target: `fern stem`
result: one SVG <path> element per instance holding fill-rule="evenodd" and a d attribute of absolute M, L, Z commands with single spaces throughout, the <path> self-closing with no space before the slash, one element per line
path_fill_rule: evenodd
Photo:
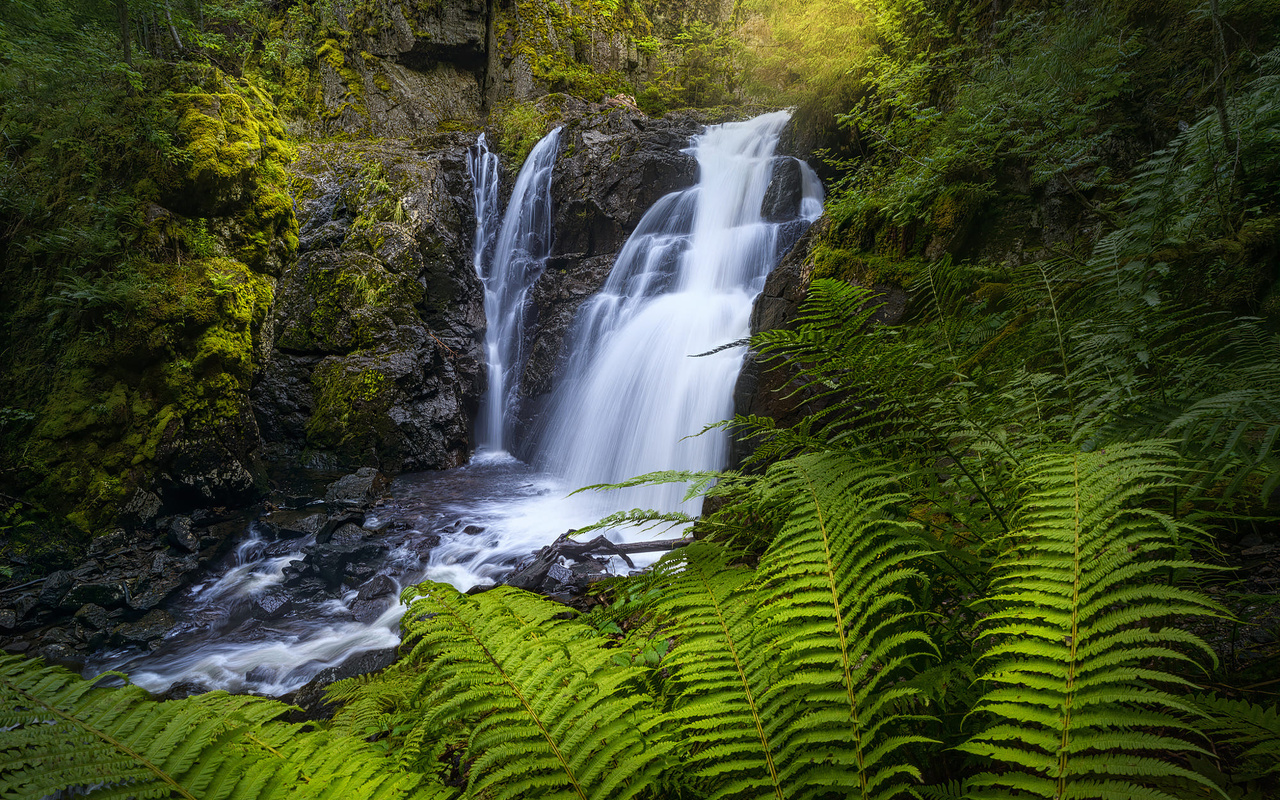
<path fill-rule="evenodd" d="M 807 471 L 801 470 L 808 491 L 813 500 L 814 509 L 822 539 L 826 583 L 831 591 L 832 605 L 835 616 L 835 627 L 838 638 L 845 687 L 852 721 L 853 743 L 858 770 L 858 777 L 861 797 L 868 798 L 868 791 L 861 728 L 851 666 L 849 662 L 847 635 L 832 557 L 832 551 L 827 522 L 818 493 Z"/>
<path fill-rule="evenodd" d="M 1061 742 L 1058 758 L 1057 790 L 1056 797 L 1064 797 L 1067 789 L 1067 767 L 1076 674 L 1078 663 L 1077 649 L 1079 642 L 1080 587 L 1082 576 L 1081 538 L 1082 534 L 1081 485 L 1079 470 L 1079 456 L 1075 455 L 1072 460 L 1074 485 L 1073 564 L 1073 583 L 1071 605 L 1071 628 L 1065 692 L 1064 691 Z"/>
<path fill-rule="evenodd" d="M 706 595 L 710 600 L 718 623 L 725 637 L 734 666 L 740 680 L 756 731 L 761 744 L 775 797 L 779 800 L 784 800 L 771 746 L 760 718 L 756 700 L 738 652 L 737 646 L 731 633 L 719 601 L 710 583 L 706 578 L 706 572 L 698 571 Z"/>

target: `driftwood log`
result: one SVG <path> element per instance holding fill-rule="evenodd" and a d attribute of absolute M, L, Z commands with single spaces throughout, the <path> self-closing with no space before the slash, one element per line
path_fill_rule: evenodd
<path fill-rule="evenodd" d="M 615 543 L 601 535 L 585 542 L 570 539 L 571 531 L 535 553 L 533 559 L 517 568 L 504 582 L 508 586 L 544 593 L 581 590 L 594 580 L 604 576 L 605 557 L 617 555 L 631 568 L 635 567 L 630 555 L 639 553 L 669 551 L 688 544 L 693 540 L 687 538 L 669 539 L 630 543 Z M 561 559 L 571 559 L 586 569 L 570 569 L 561 564 Z"/>

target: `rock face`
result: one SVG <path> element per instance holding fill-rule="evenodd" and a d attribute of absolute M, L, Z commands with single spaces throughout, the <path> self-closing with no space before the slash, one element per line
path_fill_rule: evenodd
<path fill-rule="evenodd" d="M 346 45 L 332 39 L 321 49 L 320 77 L 323 111 L 321 125 L 323 132 L 406 138 L 437 129 L 444 122 L 474 123 L 481 114 L 481 86 L 486 65 L 489 10 L 487 0 L 450 0 L 446 2 L 394 2 L 379 0 L 337 17 L 339 25 L 350 40 Z"/>
<path fill-rule="evenodd" d="M 527 431 L 535 424 L 564 356 L 565 340 L 578 307 L 604 284 L 620 250 L 647 210 L 663 195 L 693 185 L 697 176 L 696 160 L 684 151 L 692 137 L 702 129 L 702 122 L 690 115 L 654 119 L 622 106 L 602 106 L 562 100 L 562 153 L 558 159 L 552 185 L 554 244 L 545 269 L 531 291 L 526 367 L 519 381 L 519 430 Z"/>
<path fill-rule="evenodd" d="M 783 426 L 793 425 L 804 416 L 822 410 L 813 391 L 804 388 L 793 371 L 786 369 L 771 369 L 760 361 L 759 355 L 752 350 L 744 361 L 734 392 L 735 414 L 768 416 Z M 765 286 L 753 305 L 751 320 L 751 333 L 793 327 L 800 308 L 807 295 L 814 268 L 811 250 L 824 234 L 827 224 L 825 217 L 813 225 L 804 233 L 766 280 Z M 893 325 L 901 322 L 906 312 L 908 297 L 906 291 L 896 285 L 876 284 L 871 288 L 881 296 L 878 301 L 884 304 L 873 318 L 876 322 Z M 731 467 L 737 466 L 753 449 L 751 440 L 734 440 L 730 455 Z M 786 194 L 781 188 L 776 193 L 772 187 L 764 202 L 768 208 L 771 198 Z"/>
<path fill-rule="evenodd" d="M 464 153 L 472 137 L 457 134 L 436 136 L 418 145 L 392 142 L 316 145 L 301 154 L 295 175 L 306 186 L 297 205 L 300 222 L 300 257 L 281 277 L 273 319 L 273 346 L 251 395 L 268 457 L 280 462 L 316 468 L 369 466 L 390 470 L 447 468 L 464 463 L 471 451 L 470 425 L 483 385 L 483 290 L 470 262 L 474 222 Z"/>

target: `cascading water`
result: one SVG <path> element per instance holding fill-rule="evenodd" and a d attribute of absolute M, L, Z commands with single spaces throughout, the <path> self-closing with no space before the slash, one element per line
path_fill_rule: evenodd
<path fill-rule="evenodd" d="M 748 336 L 751 305 L 767 275 L 804 226 L 821 214 L 822 194 L 816 175 L 801 161 L 800 202 L 788 220 L 773 222 L 762 219 L 762 208 L 774 171 L 776 142 L 790 115 L 779 111 L 748 121 L 709 128 L 692 146 L 701 171 L 697 186 L 664 197 L 647 213 L 622 250 L 603 290 L 590 300 L 579 313 L 569 348 L 570 358 L 553 401 L 553 414 L 539 444 L 539 465 L 574 486 L 619 481 L 644 473 L 662 470 L 712 470 L 724 467 L 729 442 L 721 429 L 697 435 L 707 425 L 733 415 L 732 391 L 744 354 L 739 346 L 696 357 Z M 683 484 L 668 484 L 624 490 L 601 497 L 613 510 L 636 506 L 668 510 L 682 509 Z"/>
<path fill-rule="evenodd" d="M 581 308 L 571 339 L 572 354 L 554 397 L 553 414 L 538 438 L 538 472 L 501 451 L 510 444 L 510 405 L 522 361 L 525 298 L 545 262 L 551 244 L 549 187 L 559 132 L 541 141 L 524 164 L 499 231 L 497 161 L 480 140 L 470 154 L 477 216 L 476 267 L 486 286 L 490 388 L 479 439 L 489 452 L 463 469 L 399 476 L 392 485 L 391 502 L 368 515 L 352 535 L 385 549 L 375 567 L 382 591 L 373 596 L 374 580 L 306 593 L 308 563 L 318 563 L 327 546 L 317 535 L 267 541 L 254 528 L 220 569 L 168 608 L 180 625 L 150 652 L 106 651 L 88 665 L 88 674 L 109 668 L 127 671 L 135 683 L 159 692 L 178 682 L 204 688 L 278 695 L 299 688 L 322 670 L 363 652 L 394 647 L 403 607 L 395 603 L 396 589 L 429 578 L 464 588 L 498 579 L 520 559 L 567 530 L 633 505 L 668 510 L 681 508 L 682 487 L 667 485 L 592 496 L 565 496 L 580 486 L 662 469 L 714 469 L 723 466 L 727 442 L 720 430 L 683 440 L 732 413 L 732 389 L 742 360 L 742 346 L 692 358 L 747 336 L 751 304 L 777 259 L 821 211 L 821 188 L 812 170 L 798 161 L 783 213 L 761 214 L 776 166 L 794 161 L 773 156 L 785 112 L 707 129 L 691 146 L 701 168 L 698 186 L 669 195 L 650 208 L 620 254 L 604 289 Z"/>
<path fill-rule="evenodd" d="M 488 387 L 476 427 L 479 445 L 486 450 L 504 451 L 509 443 L 513 408 L 519 375 L 524 363 L 525 310 L 529 291 L 543 270 L 552 245 L 550 184 L 559 142 L 560 127 L 555 129 L 534 146 L 519 174 L 500 229 L 493 240 L 492 221 L 496 217 L 498 204 L 498 158 L 488 151 L 483 134 L 469 153 L 468 165 L 473 180 L 477 223 L 477 239 L 474 250 L 474 266 L 485 287 L 486 348 Z"/>

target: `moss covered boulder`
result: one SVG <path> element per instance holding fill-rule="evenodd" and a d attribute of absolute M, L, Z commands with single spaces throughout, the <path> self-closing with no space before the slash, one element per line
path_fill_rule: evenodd
<path fill-rule="evenodd" d="M 301 224 L 301 256 L 283 275 L 273 320 L 273 350 L 253 391 L 254 405 L 268 455 L 283 464 L 329 468 L 375 466 L 388 470 L 443 468 L 463 464 L 471 452 L 470 422 L 482 388 L 483 291 L 470 259 L 474 223 L 465 157 L 470 135 L 443 135 L 419 146 L 394 142 L 315 145 L 305 149 L 296 166 Z"/>

